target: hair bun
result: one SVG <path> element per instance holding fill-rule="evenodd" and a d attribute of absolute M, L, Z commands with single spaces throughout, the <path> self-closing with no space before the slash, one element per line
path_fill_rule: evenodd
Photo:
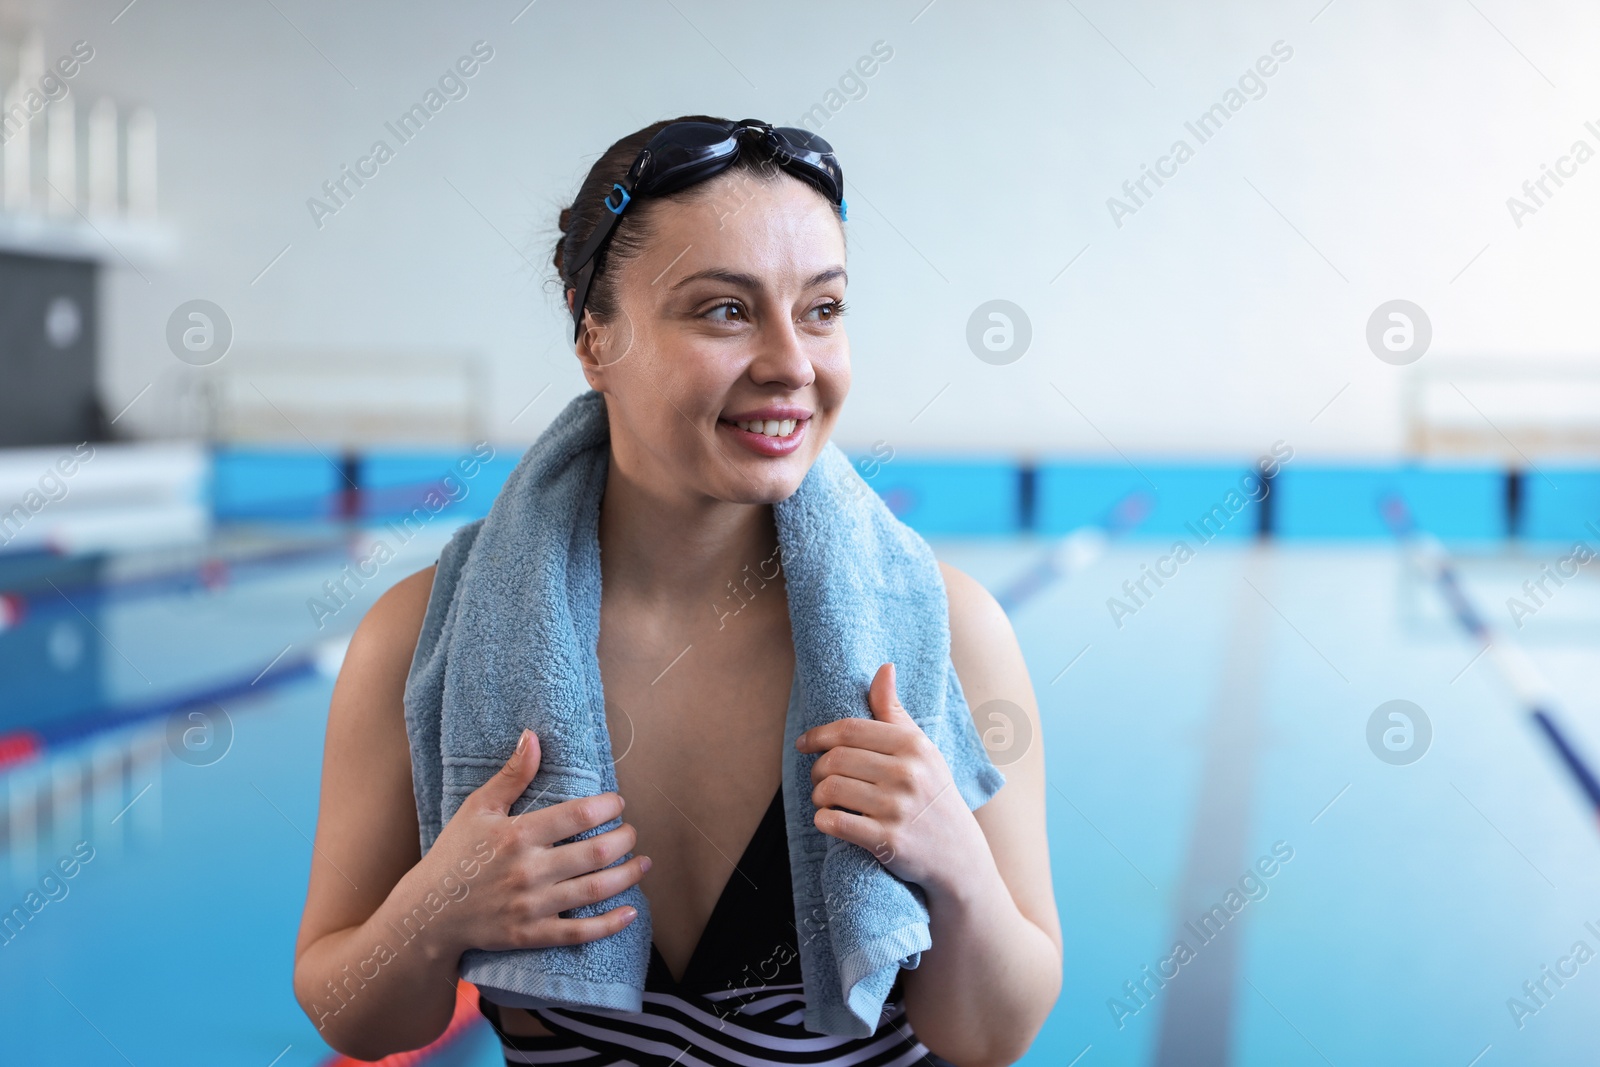
<path fill-rule="evenodd" d="M 563 263 L 564 259 L 563 251 L 573 221 L 573 212 L 571 207 L 561 209 L 558 219 L 558 227 L 563 237 L 556 242 L 552 258 L 555 267 L 558 273 L 564 275 Z"/>

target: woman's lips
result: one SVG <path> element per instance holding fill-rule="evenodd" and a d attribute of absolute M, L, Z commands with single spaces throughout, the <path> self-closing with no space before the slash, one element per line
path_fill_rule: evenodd
<path fill-rule="evenodd" d="M 759 455 L 771 457 L 781 457 L 792 453 L 798 449 L 804 438 L 810 418 L 796 420 L 792 430 L 785 436 L 777 436 L 754 432 L 741 428 L 732 421 L 724 419 L 718 420 L 718 429 L 728 433 L 739 444 Z"/>

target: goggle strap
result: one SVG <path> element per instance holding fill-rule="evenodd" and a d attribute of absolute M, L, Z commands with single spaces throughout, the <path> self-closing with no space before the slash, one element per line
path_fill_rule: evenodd
<path fill-rule="evenodd" d="M 581 335 L 581 322 L 586 299 L 595 272 L 595 263 L 599 250 L 619 222 L 622 212 L 631 200 L 631 195 L 619 184 L 613 184 L 613 193 L 621 191 L 621 201 L 616 207 L 612 205 L 613 194 L 609 192 L 603 202 L 608 211 L 575 258 L 578 266 L 575 276 L 575 295 L 573 309 L 575 326 L 574 343 Z"/>

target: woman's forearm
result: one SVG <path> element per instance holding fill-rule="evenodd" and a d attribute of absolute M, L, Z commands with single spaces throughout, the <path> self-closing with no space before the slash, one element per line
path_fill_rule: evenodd
<path fill-rule="evenodd" d="M 918 968 L 903 973 L 907 1018 L 917 1037 L 935 1053 L 960 1067 L 995 1067 L 1016 1062 L 1027 1051 L 1060 992 L 1062 960 L 1051 937 L 1020 912 L 986 846 L 968 862 L 952 863 L 942 877 L 924 884 L 930 914 L 933 947 L 922 955 Z"/>
<path fill-rule="evenodd" d="M 460 897 L 444 888 L 462 889 L 460 882 L 434 877 L 426 860 L 402 877 L 382 905 L 363 923 L 325 935 L 302 952 L 294 971 L 295 996 L 331 1048 L 358 1059 L 371 1060 L 428 1044 L 445 1030 L 454 1011 L 461 945 L 454 939 L 449 909 Z"/>

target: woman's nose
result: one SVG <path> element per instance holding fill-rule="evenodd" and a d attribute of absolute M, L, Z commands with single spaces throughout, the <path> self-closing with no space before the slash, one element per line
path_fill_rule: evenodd
<path fill-rule="evenodd" d="M 776 321 L 770 330 L 761 330 L 758 336 L 756 353 L 751 363 L 749 372 L 754 383 L 762 385 L 776 385 L 793 391 L 811 385 L 815 377 L 813 365 L 800 336 L 796 324 L 786 317 Z"/>

